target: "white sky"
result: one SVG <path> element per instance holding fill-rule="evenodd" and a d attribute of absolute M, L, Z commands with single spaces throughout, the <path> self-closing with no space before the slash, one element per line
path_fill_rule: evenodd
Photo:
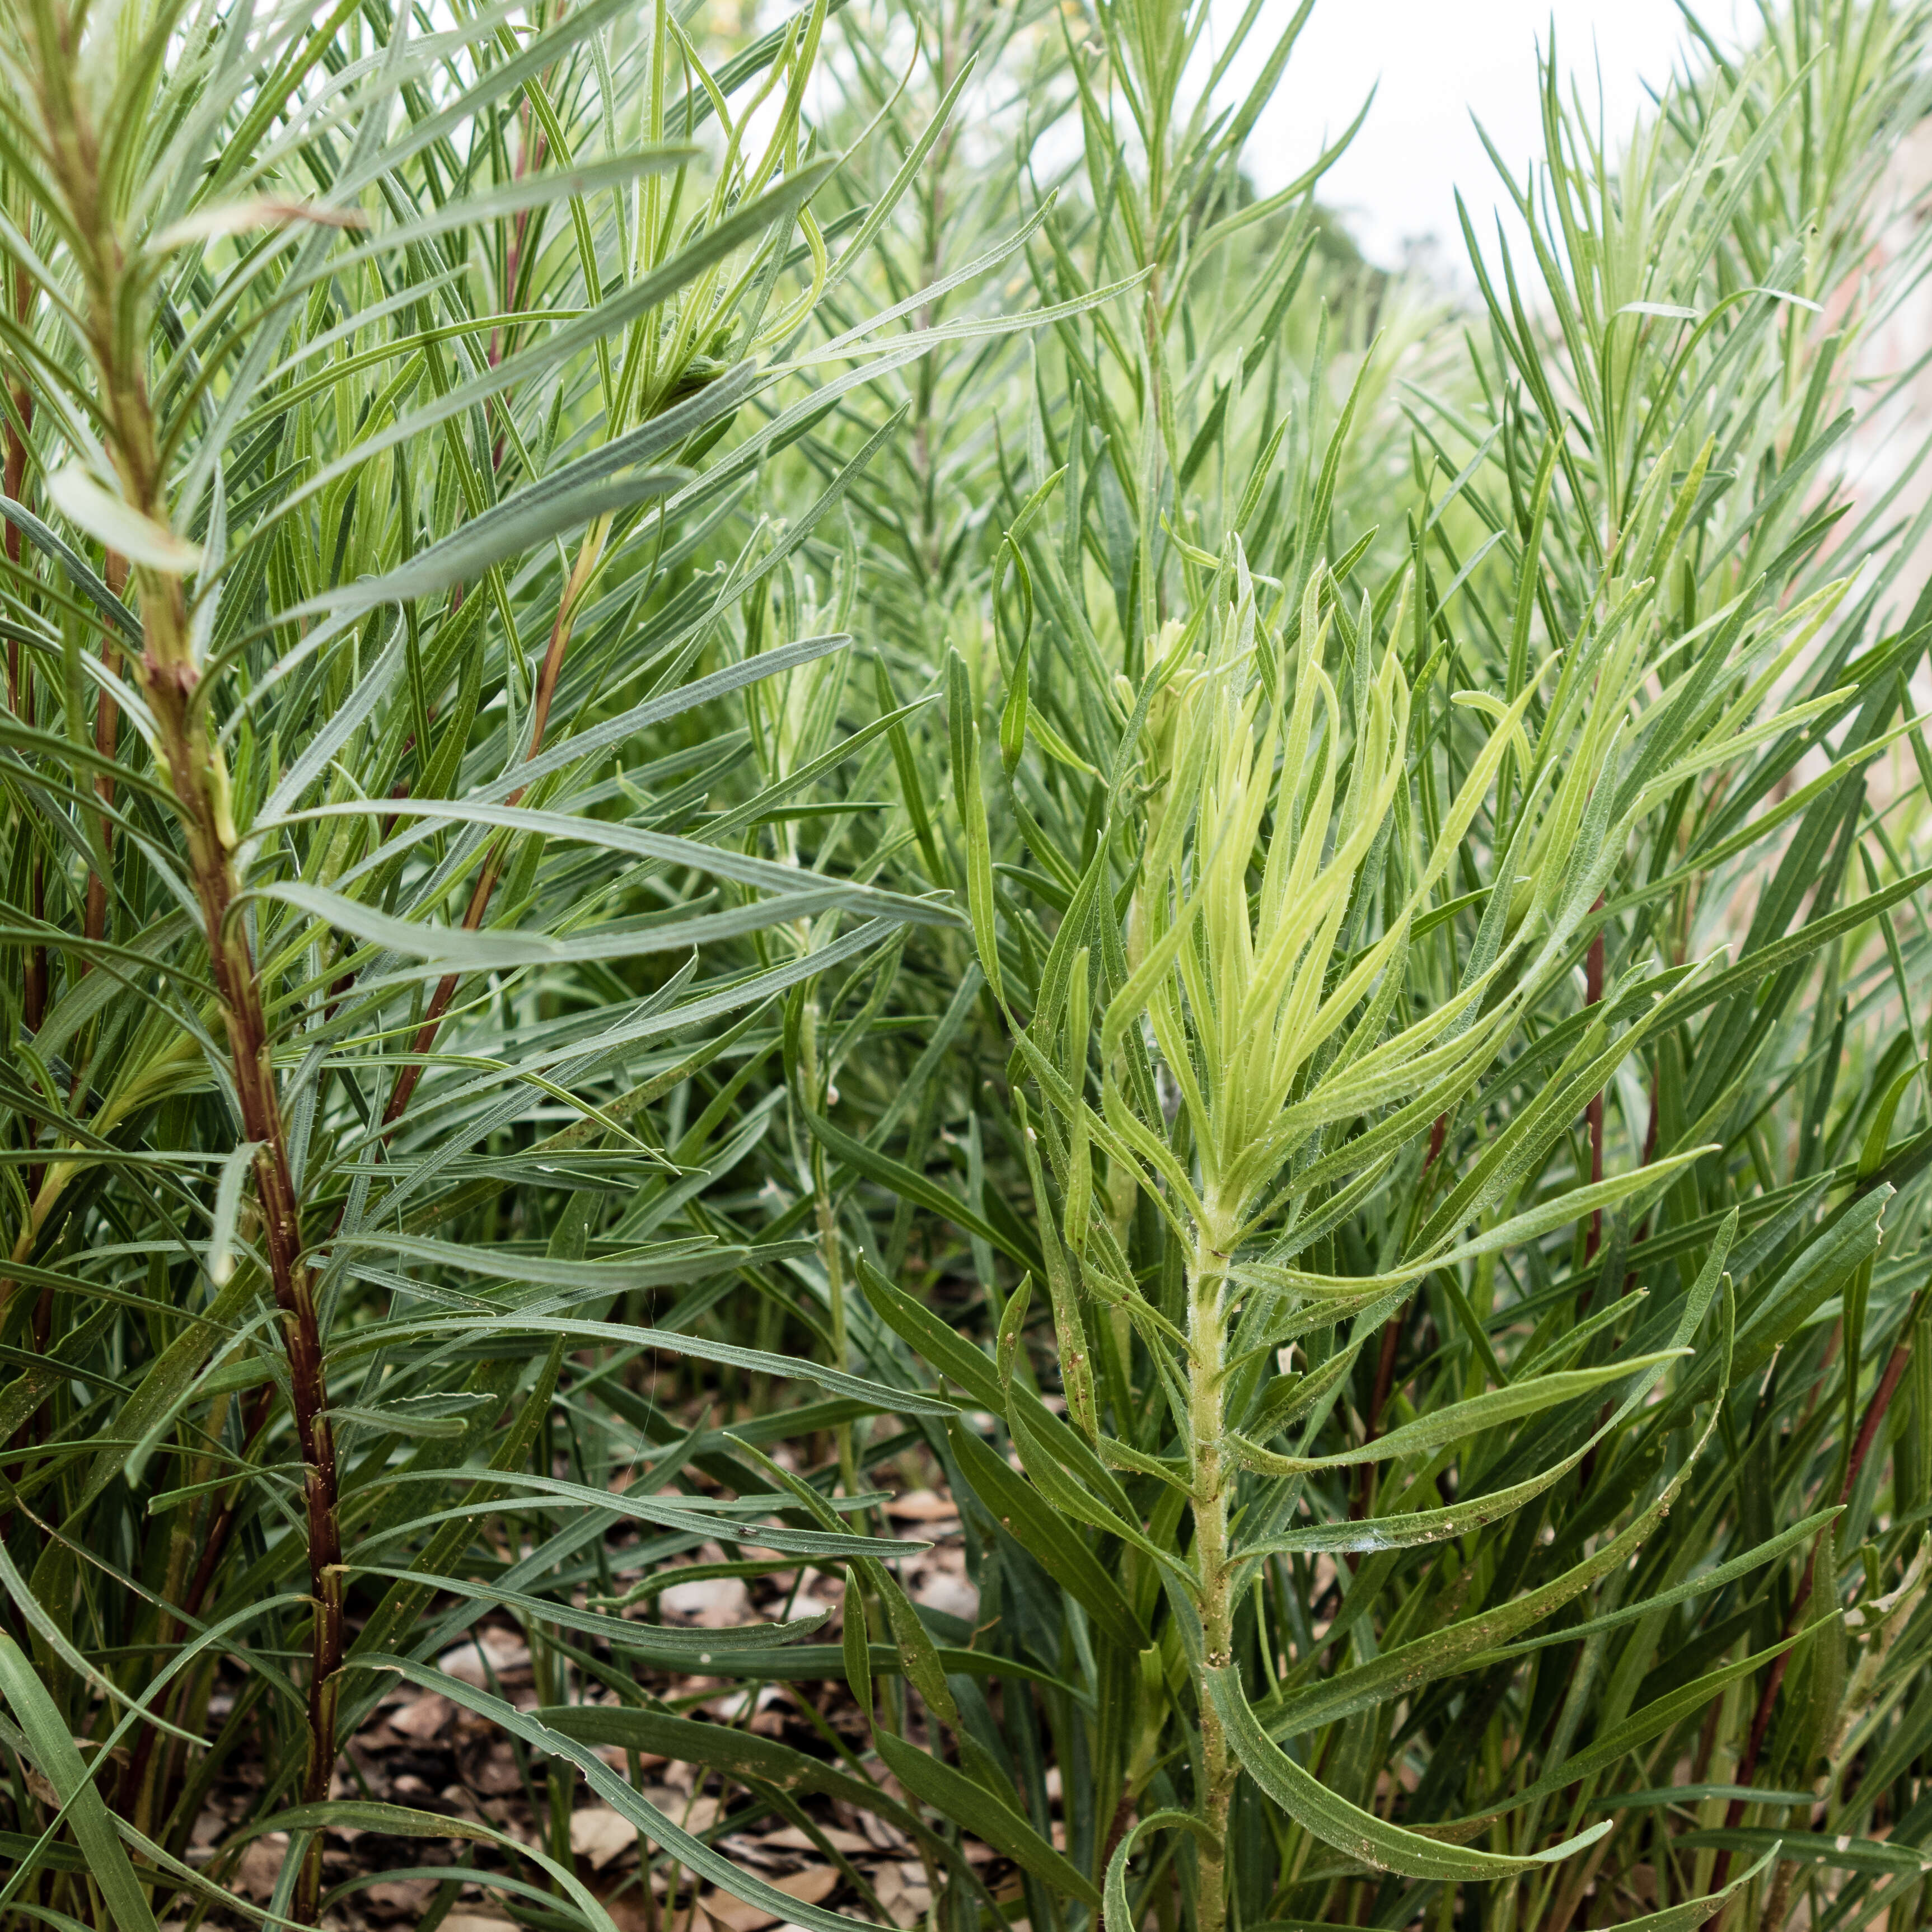
<path fill-rule="evenodd" d="M 1535 54 L 1554 26 L 1560 66 L 1595 98 L 1598 77 L 1614 149 L 1646 98 L 1642 82 L 1662 82 L 1686 36 L 1675 0 L 1318 0 L 1271 106 L 1250 146 L 1258 183 L 1264 190 L 1286 184 L 1349 123 L 1371 86 L 1380 82 L 1367 122 L 1318 192 L 1326 203 L 1346 214 L 1366 254 L 1383 266 L 1396 266 L 1408 242 L 1433 234 L 1450 265 L 1464 260 L 1451 191 L 1459 187 L 1486 242 L 1498 196 L 1494 171 L 1470 118 L 1472 110 L 1517 175 L 1541 149 Z M 1733 0 L 1708 0 L 1696 10 L 1722 44 L 1735 44 Z M 1255 64 L 1289 15 L 1287 0 L 1274 0 L 1252 38 Z M 1239 16 L 1236 0 L 1226 0 L 1230 25 Z"/>

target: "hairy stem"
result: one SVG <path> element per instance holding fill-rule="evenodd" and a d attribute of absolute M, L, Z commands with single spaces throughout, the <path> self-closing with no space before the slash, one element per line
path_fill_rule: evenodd
<path fill-rule="evenodd" d="M 1226 1238 L 1210 1197 L 1208 1216 L 1198 1228 L 1188 1270 L 1190 1414 L 1193 1455 L 1193 1503 L 1204 1672 L 1222 1668 L 1232 1660 L 1233 1606 L 1228 1542 L 1231 1480 L 1223 1454 L 1224 1424 Z M 1222 1932 L 1226 1915 L 1226 1832 L 1237 1772 L 1222 1722 L 1208 1691 L 1204 1674 L 1198 1692 L 1202 1740 L 1202 1780 L 1196 1814 L 1214 1836 L 1200 1846 L 1198 1865 L 1197 1932 Z"/>
<path fill-rule="evenodd" d="M 335 1718 L 343 1649 L 342 1582 L 337 1472 L 312 1274 L 304 1258 L 298 1196 L 292 1173 L 257 975 L 243 920 L 232 912 L 237 891 L 224 770 L 196 699 L 197 674 L 188 655 L 179 581 L 142 573 L 145 645 L 137 676 L 157 718 L 160 747 L 183 826 L 224 1019 L 245 1135 L 257 1147 L 253 1164 L 264 1243 L 282 1326 L 304 1489 L 311 1595 L 314 1603 L 304 1802 L 326 1798 L 335 1756 Z M 295 1916 L 313 1921 L 320 1888 L 320 1839 L 313 1842 L 296 1890 Z"/>
<path fill-rule="evenodd" d="M 304 1483 L 313 1621 L 304 1800 L 327 1797 L 335 1756 L 335 1717 L 343 1648 L 342 1582 L 337 1474 L 313 1278 L 304 1258 L 298 1203 L 282 1118 L 261 989 L 246 922 L 235 910 L 240 890 L 226 768 L 212 735 L 182 577 L 149 564 L 135 569 L 143 643 L 134 675 L 154 718 L 155 751 L 182 828 L 191 884 L 200 907 L 245 1138 L 254 1148 L 252 1164 L 265 1248 L 280 1319 Z M 126 502 L 163 530 L 171 526 L 159 429 L 146 382 L 144 332 L 126 326 L 125 312 L 140 287 L 140 267 L 106 194 L 100 171 L 101 145 L 78 78 L 81 52 L 77 26 L 63 9 L 42 15 L 36 80 L 53 169 L 66 203 L 86 296 L 85 334 L 98 387 L 103 440 Z M 292 1902 L 296 1917 L 314 1922 L 321 1886 L 320 1838 L 306 1856 Z"/>

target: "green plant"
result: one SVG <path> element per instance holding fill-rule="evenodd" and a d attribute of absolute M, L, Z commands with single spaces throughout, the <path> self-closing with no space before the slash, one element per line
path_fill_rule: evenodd
<path fill-rule="evenodd" d="M 1881 616 L 1922 527 L 1829 485 L 1860 332 L 1918 280 L 1916 250 L 1830 328 L 1815 319 L 1864 257 L 1889 138 L 1918 115 L 1916 16 L 1792 13 L 1752 60 L 1679 85 L 1618 170 L 1546 80 L 1549 182 L 1522 192 L 1546 328 L 1505 260 L 1486 270 L 1490 341 L 1451 386 L 1402 399 L 1414 433 L 1406 556 L 1336 508 L 1385 414 L 1370 361 L 1324 438 L 1288 411 L 1282 334 L 1228 332 L 1204 244 L 1241 188 L 1161 199 L 1163 147 L 1204 166 L 1214 142 L 1160 118 L 1186 22 L 1100 10 L 1104 73 L 1132 106 L 1132 146 L 1080 68 L 1095 254 L 1083 279 L 1069 227 L 1053 260 L 1059 290 L 1162 262 L 1163 206 L 1185 276 L 1060 327 L 988 585 L 995 637 L 963 637 L 949 682 L 958 879 L 1016 1049 L 1006 1087 L 970 1083 L 968 1144 L 1008 1148 L 1033 1225 L 1016 1239 L 968 1163 L 962 1208 L 1000 1347 L 977 1360 L 887 1279 L 866 1276 L 876 1312 L 933 1369 L 1005 1423 L 1024 1483 L 956 1424 L 935 1452 L 978 1502 L 984 1617 L 1088 1692 L 1045 1696 L 1037 1738 L 1006 1706 L 1003 1774 L 1049 1814 L 1029 1764 L 1065 1766 L 1066 1846 L 1126 1918 L 1353 1920 L 1562 1924 L 1640 1873 L 1667 1924 L 1699 1923 L 1742 1884 L 1779 1921 L 1804 1864 L 1765 1861 L 1811 1819 L 1787 1794 L 1833 1762 L 1818 1822 L 1924 1823 L 1904 1769 L 1923 1742 L 1900 1714 L 1923 1659 L 1917 1413 L 1894 1408 L 1913 1348 L 1924 1149 L 1903 908 L 1924 883 L 1886 820 L 1916 821 L 1924 754 L 1900 681 L 1925 649 L 1924 610 Z M 1891 1862 L 1866 1839 L 1814 1905 L 1848 1922 L 1913 1910 L 1916 1854 Z M 1064 1425 L 1030 1395 L 1000 1250 L 1049 1292 Z M 1860 1612 L 1852 1694 L 1810 1592 L 1845 1539 L 1885 1612 Z M 863 1181 L 946 1213 L 927 1176 L 836 1127 L 821 1136 Z M 1291 230 L 1235 287 L 1246 316 L 1291 311 L 1300 250 Z M 1649 1802 L 1602 1820 L 1594 1796 L 1616 1775 L 1683 1789 L 1688 1832 Z M 1134 1820 L 1184 1826 L 1196 1843 L 1126 1890 Z M 1854 1798 L 1833 1740 L 1873 1748 Z M 904 1257 L 855 1205 L 854 1244 Z M 1284 1343 L 1307 1352 L 1305 1378 L 1268 1372 Z"/>
<path fill-rule="evenodd" d="M 823 1830 L 830 1805 L 872 1815 L 922 1862 L 934 1927 L 1484 1926 L 1923 1922 L 1932 1376 L 1925 1321 L 1924 816 L 1932 763 L 1911 704 L 1932 605 L 1905 577 L 1932 514 L 1849 484 L 1852 404 L 1883 414 L 1870 342 L 1921 281 L 1924 244 L 1885 226 L 1884 170 L 1927 105 L 1923 8 L 1792 0 L 1736 56 L 1708 38 L 1618 150 L 1544 69 L 1545 162 L 1516 195 L 1531 252 L 1477 246 L 1477 311 L 1361 269 L 1310 198 L 1334 150 L 1262 196 L 1246 151 L 1310 10 L 1282 22 L 1245 94 L 1224 92 L 1260 14 L 1214 47 L 1206 4 L 812 8 L 721 46 L 671 8 L 22 4 L 0 22 L 8 844 L 0 1414 L 0 1917 L 124 1928 L 219 1909 L 301 1924 L 354 1911 L 377 1866 L 325 1873 L 328 1832 L 444 1841 L 430 1925 L 475 1881 L 532 1924 L 689 1924 L 706 1884 L 825 1932 L 888 1910 Z M 371 1796 L 345 1750 L 398 1684 L 443 1691 L 511 1745 L 530 1831 Z M 968 1621 L 919 1601 L 883 1492 L 935 1480 L 958 1502 L 980 1610 Z M 802 1572 L 842 1573 L 842 1611 L 695 1630 L 652 1611 L 672 1581 Z M 717 1843 L 767 1816 L 808 1834 L 848 1889 L 841 1909 L 777 1892 Z M 487 1618 L 527 1637 L 536 1706 L 436 1664 Z M 637 1828 L 640 1856 L 614 1888 L 572 1856 L 578 1786 Z M 691 1763 L 724 1803 L 699 1827 L 649 1796 L 645 1757 Z M 291 1839 L 266 1907 L 232 1894 L 241 1856 L 270 1832 Z M 220 1780 L 256 1777 L 200 1865 L 190 1839 Z M 782 1736 L 753 1724 L 766 1686 L 815 1686 Z"/>
<path fill-rule="evenodd" d="M 650 1346 L 648 1324 L 602 1318 L 656 1282 L 736 1277 L 793 1251 L 693 1228 L 654 1240 L 693 1190 L 691 1172 L 622 1123 L 722 1051 L 785 988 L 867 952 L 903 921 L 952 921 L 944 907 L 765 861 L 730 844 L 816 774 L 785 766 L 736 813 L 704 814 L 708 781 L 742 746 L 714 707 L 842 647 L 829 632 L 744 656 L 720 631 L 836 504 L 863 454 L 775 533 L 723 534 L 761 472 L 850 382 L 806 386 L 784 351 L 851 262 L 832 260 L 808 204 L 836 171 L 800 118 L 826 17 L 809 9 L 711 70 L 669 11 L 466 10 L 425 32 L 406 11 L 47 4 L 14 11 L 4 26 L 9 805 L 14 837 L 4 1334 L 20 1374 L 4 1396 L 9 1695 L 15 1762 L 45 1763 L 59 1807 L 17 1846 L 4 1896 L 34 1912 L 80 1898 L 68 1878 L 33 1900 L 60 1811 L 113 1810 L 140 1858 L 97 1834 L 89 1868 L 122 1922 L 152 1922 L 143 1888 L 224 1893 L 181 1861 L 200 1796 L 254 1716 L 271 1739 L 262 1812 L 230 1849 L 276 1826 L 300 1833 L 275 1907 L 308 1923 L 320 1906 L 322 1838 L 340 1743 L 385 1687 L 380 1654 L 434 1640 L 425 1606 L 520 1480 L 602 1525 L 607 1477 L 550 1486 L 566 1341 Z M 544 1240 L 492 1226 L 493 1162 L 454 1160 L 537 1094 L 555 1102 L 562 1208 Z M 777 932 L 776 954 L 704 980 L 652 964 L 703 943 Z M 212 1753 L 197 1735 L 224 1654 L 257 1673 Z M 684 1337 L 672 1346 L 769 1376 L 812 1375 L 809 1362 Z M 569 1870 L 568 1784 L 550 1783 L 554 1882 L 606 1923 Z M 598 765 L 674 720 L 694 727 L 610 785 Z M 832 1366 L 818 1371 L 860 1414 L 884 1392 Z M 637 1503 L 620 1514 L 704 1534 L 710 1521 Z M 632 1077 L 608 1108 L 580 1090 L 612 1067 Z M 71 1790 L 76 1758 L 40 1745 L 80 1734 L 98 1754 Z M 410 1264 L 458 1266 L 465 1290 L 412 1281 Z M 822 944 L 812 923 L 836 907 L 866 922 Z M 620 1226 L 592 1226 L 612 1192 L 632 1200 Z M 484 1207 L 460 1244 L 430 1231 Z"/>

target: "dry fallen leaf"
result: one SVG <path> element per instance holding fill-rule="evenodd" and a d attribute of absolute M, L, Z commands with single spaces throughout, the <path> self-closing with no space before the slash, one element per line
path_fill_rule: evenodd
<path fill-rule="evenodd" d="M 601 1901 L 619 1932 L 660 1932 L 662 1920 L 655 1909 L 647 1910 L 644 1900 L 634 1888 Z"/>
<path fill-rule="evenodd" d="M 236 1888 L 251 1900 L 264 1902 L 272 1896 L 289 1846 L 286 1833 L 274 1833 L 251 1842 L 244 1850 L 232 1877 Z"/>
<path fill-rule="evenodd" d="M 743 1580 L 736 1577 L 706 1579 L 670 1586 L 662 1592 L 659 1600 L 662 1609 L 670 1615 L 707 1628 L 724 1628 L 752 1621 L 752 1612 L 748 1592 Z"/>
<path fill-rule="evenodd" d="M 628 1772 L 632 1756 L 624 1746 L 605 1744 L 590 1747 L 592 1754 L 606 1764 L 621 1772 Z M 661 1755 L 644 1752 L 637 1754 L 640 1767 L 645 1770 L 664 1766 L 667 1761 Z"/>
<path fill-rule="evenodd" d="M 813 1839 L 796 1826 L 788 1826 L 762 1835 L 757 1842 L 769 1847 L 812 1852 L 820 1849 Z M 818 1828 L 824 1840 L 833 1850 L 846 1853 L 868 1852 L 874 1849 L 870 1841 L 856 1833 L 835 1826 L 826 1826 Z"/>
<path fill-rule="evenodd" d="M 437 1736 L 454 1714 L 455 1707 L 451 1700 L 438 1694 L 429 1692 L 389 1714 L 387 1722 L 391 1730 L 418 1742 L 425 1742 Z"/>
<path fill-rule="evenodd" d="M 860 1829 L 872 1844 L 883 1850 L 892 1851 L 904 1849 L 909 1841 L 896 1827 L 868 1811 L 860 1811 L 857 1815 Z"/>
<path fill-rule="evenodd" d="M 674 1788 L 646 1786 L 641 1793 L 644 1798 L 692 1834 L 700 1835 L 716 1823 L 722 1808 L 720 1801 L 714 1796 L 704 1794 L 694 1798 L 686 1792 Z"/>
<path fill-rule="evenodd" d="M 969 1622 L 976 1620 L 980 1605 L 980 1592 L 967 1576 L 943 1568 L 934 1568 L 918 1579 L 910 1592 L 916 1603 Z"/>
<path fill-rule="evenodd" d="M 950 1497 L 941 1496 L 928 1488 L 910 1490 L 886 1503 L 886 1513 L 892 1517 L 920 1521 L 934 1521 L 956 1517 L 959 1513 L 956 1504 Z"/>
<path fill-rule="evenodd" d="M 595 1870 L 600 1871 L 626 1852 L 636 1848 L 638 1834 L 634 1826 L 616 1810 L 607 1807 L 592 1806 L 573 1812 L 569 1828 L 572 1852 L 587 1858 Z"/>
<path fill-rule="evenodd" d="M 488 1660 L 490 1670 L 499 1679 L 530 1670 L 531 1658 L 527 1644 L 510 1633 L 489 1628 L 479 1634 L 482 1651 Z M 482 1688 L 485 1683 L 485 1674 L 477 1640 L 467 1639 L 438 1658 L 438 1667 L 447 1676 L 474 1687 Z"/>
<path fill-rule="evenodd" d="M 501 1796 L 522 1788 L 523 1780 L 508 1742 L 500 1739 L 491 1746 L 486 1756 L 472 1773 L 471 1781 L 476 1789 L 488 1796 Z"/>
<path fill-rule="evenodd" d="M 759 1932 L 778 1922 L 778 1915 L 715 1889 L 704 1894 L 698 1903 L 720 1932 Z M 836 1888 L 840 1875 L 831 1866 L 816 1865 L 770 1881 L 777 1890 L 809 1904 L 820 1903 Z"/>
<path fill-rule="evenodd" d="M 411 1915 L 410 1922 L 415 1923 L 438 1888 L 436 1880 L 385 1880 L 368 1886 L 361 1894 L 367 1904 Z"/>
<path fill-rule="evenodd" d="M 896 1926 L 906 1929 L 919 1922 L 932 1906 L 932 1897 L 922 1867 L 890 1864 L 875 1868 L 869 1876 L 880 1904 Z"/>

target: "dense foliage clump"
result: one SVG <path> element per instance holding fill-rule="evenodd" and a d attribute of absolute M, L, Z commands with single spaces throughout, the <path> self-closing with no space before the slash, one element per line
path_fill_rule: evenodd
<path fill-rule="evenodd" d="M 487 1909 L 536 1928 L 1198 1928 L 1918 1926 L 1932 1857 L 1932 1365 L 1927 1316 L 1929 588 L 1907 337 L 1928 247 L 1900 159 L 1932 104 L 1932 10 L 1912 0 L 1784 0 L 1742 50 L 1705 34 L 1628 134 L 1571 106 L 1545 59 L 1541 158 L 1505 184 L 1528 242 L 1468 230 L 1469 302 L 1370 269 L 1315 200 L 1337 146 L 1270 191 L 1249 150 L 1307 15 L 1210 21 L 1207 0 L 822 0 L 758 28 L 640 0 L 16 0 L 0 14 L 4 896 L 0 998 L 0 1926 L 354 1925 Z M 451 1726 L 441 1787 L 380 1754 L 438 1720 Z M 722 1617 L 665 1609 L 715 1583 Z"/>

